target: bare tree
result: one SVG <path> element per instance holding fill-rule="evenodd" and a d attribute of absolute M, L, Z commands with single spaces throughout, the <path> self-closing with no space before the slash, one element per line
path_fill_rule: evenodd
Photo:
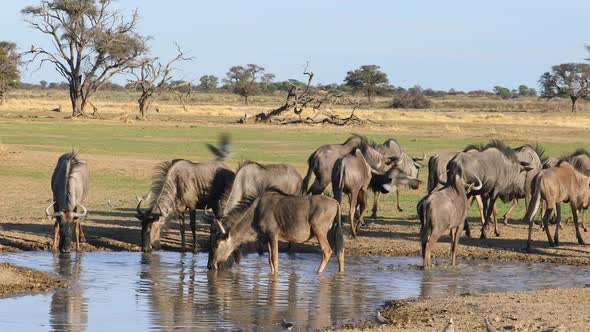
<path fill-rule="evenodd" d="M 147 51 L 146 38 L 137 33 L 138 14 L 136 10 L 128 20 L 122 13 L 111 8 L 112 0 L 42 0 L 39 5 L 25 7 L 22 11 L 31 27 L 50 38 L 54 48 L 42 48 L 31 46 L 31 51 L 25 52 L 31 56 L 31 62 L 39 58 L 41 67 L 44 63 L 51 63 L 66 80 L 69 88 L 73 116 L 82 116 L 88 102 L 98 89 L 115 75 L 137 65 L 137 60 Z"/>
<path fill-rule="evenodd" d="M 147 118 L 147 113 L 153 102 L 157 96 L 167 89 L 172 78 L 173 64 L 180 61 L 191 61 L 192 57 L 186 57 L 180 47 L 177 45 L 177 56 L 165 64 L 160 63 L 158 57 L 152 58 L 146 58 L 142 60 L 138 67 L 132 69 L 131 74 L 136 78 L 132 83 L 136 90 L 140 91 L 140 97 L 138 98 L 139 116 L 144 119 Z"/>

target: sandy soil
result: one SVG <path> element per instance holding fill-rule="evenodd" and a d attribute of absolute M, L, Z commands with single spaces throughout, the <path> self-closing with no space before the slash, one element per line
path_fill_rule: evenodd
<path fill-rule="evenodd" d="M 343 330 L 362 331 L 376 330 L 381 331 L 443 331 L 452 317 L 455 331 L 486 331 L 484 319 L 488 319 L 493 328 L 497 331 L 587 331 L 590 326 L 590 315 L 586 312 L 590 305 L 590 287 L 581 289 L 556 289 L 522 292 L 493 293 L 477 296 L 434 297 L 430 298 L 392 301 L 381 310 L 382 314 L 391 323 L 383 325 L 376 322 L 367 322 L 343 328 Z"/>
<path fill-rule="evenodd" d="M 0 298 L 43 292 L 62 287 L 66 287 L 68 285 L 67 281 L 58 278 L 50 274 L 43 272 L 6 263 L 2 263 L 0 266 Z"/>

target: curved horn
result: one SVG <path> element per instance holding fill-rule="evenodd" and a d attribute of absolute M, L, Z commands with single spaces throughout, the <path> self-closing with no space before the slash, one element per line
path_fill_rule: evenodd
<path fill-rule="evenodd" d="M 446 186 L 447 184 L 447 182 L 443 182 L 441 179 L 441 176 L 448 173 L 448 170 L 447 170 L 444 172 L 439 174 L 437 178 L 437 180 L 441 185 Z"/>
<path fill-rule="evenodd" d="M 165 214 L 164 213 L 164 212 L 157 201 L 156 202 L 155 204 L 160 212 L 161 215 Z"/>
<path fill-rule="evenodd" d="M 221 224 L 219 220 L 215 219 L 215 222 L 217 225 L 222 234 L 226 234 L 226 231 L 222 224 Z"/>
<path fill-rule="evenodd" d="M 473 176 L 478 180 L 479 184 L 478 186 L 474 186 L 474 184 L 471 184 L 469 188 L 470 191 L 477 191 L 482 189 L 483 185 L 482 181 L 475 175 Z"/>
<path fill-rule="evenodd" d="M 205 208 L 203 210 L 204 216 L 208 218 L 213 218 L 216 216 L 212 213 L 209 213 L 207 207 L 207 205 L 205 205 Z"/>
<path fill-rule="evenodd" d="M 425 159 L 426 157 L 425 151 L 424 153 L 423 151 L 423 156 L 421 157 L 413 157 L 412 159 L 415 161 L 421 161 Z"/>
<path fill-rule="evenodd" d="M 87 212 L 88 212 L 86 208 L 81 204 L 78 205 L 83 209 L 83 213 L 76 213 L 75 212 L 74 217 L 83 218 L 87 216 Z"/>
<path fill-rule="evenodd" d="M 137 206 L 136 209 L 137 214 L 143 219 L 144 218 L 146 213 L 142 211 L 141 210 L 141 204 L 143 200 L 141 197 L 141 200 L 140 198 Z"/>
<path fill-rule="evenodd" d="M 53 217 L 57 217 L 62 215 L 62 212 L 60 212 L 50 213 L 49 210 L 55 203 L 55 201 L 53 201 L 45 210 L 47 218 L 51 220 Z"/>

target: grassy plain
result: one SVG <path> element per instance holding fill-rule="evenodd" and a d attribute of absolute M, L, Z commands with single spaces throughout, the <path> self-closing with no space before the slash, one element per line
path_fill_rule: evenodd
<path fill-rule="evenodd" d="M 163 96 L 158 103 L 161 111 L 152 115 L 150 122 L 133 119 L 135 113 L 134 94 L 126 92 L 102 94 L 95 102 L 102 119 L 68 119 L 65 91 L 14 91 L 7 103 L 0 106 L 0 178 L 5 188 L 0 194 L 0 221 L 5 223 L 0 243 L 7 249 L 48 249 L 51 224 L 43 219 L 43 210 L 50 202 L 49 180 L 58 155 L 72 149 L 78 150 L 83 158 L 88 160 L 92 172 L 91 193 L 87 202 L 93 216 L 89 219 L 90 249 L 137 249 L 137 223 L 133 218 L 134 194 L 148 192 L 153 167 L 159 162 L 175 158 L 185 158 L 197 161 L 207 161 L 213 159 L 204 143 L 215 143 L 220 133 L 229 132 L 233 139 L 234 160 L 228 163 L 236 167 L 239 160 L 249 159 L 264 162 L 286 162 L 294 165 L 304 175 L 307 156 L 321 144 L 343 142 L 352 132 L 364 134 L 378 142 L 395 137 L 409 154 L 418 156 L 423 152 L 430 156 L 442 151 L 456 151 L 470 143 L 486 142 L 491 139 L 503 139 L 513 146 L 540 141 L 551 156 L 565 154 L 590 143 L 590 116 L 585 111 L 589 106 L 583 102 L 578 114 L 569 114 L 567 101 L 539 101 L 535 99 L 502 100 L 486 97 L 479 98 L 454 96 L 433 100 L 433 108 L 426 110 L 400 110 L 374 107 L 358 109 L 356 115 L 374 122 L 364 127 L 336 127 L 330 126 L 237 124 L 236 120 L 244 114 L 270 110 L 282 101 L 277 97 L 258 97 L 247 107 L 234 95 L 193 95 L 185 112 L 172 96 Z M 403 190 L 402 199 L 403 213 L 394 209 L 394 195 L 383 196 L 381 218 L 365 233 L 366 237 L 378 236 L 385 242 L 383 247 L 374 246 L 372 241 L 351 241 L 351 252 L 361 254 L 417 254 L 419 250 L 415 220 L 415 204 L 424 194 L 424 188 L 417 191 Z M 478 252 L 482 247 L 505 246 L 516 250 L 497 256 L 519 259 L 529 257 L 517 250 L 526 235 L 525 231 L 506 227 L 506 237 L 482 242 L 467 240 L 467 256 L 479 257 L 485 253 L 469 252 L 470 242 Z M 178 231 L 172 226 L 165 241 L 170 249 L 178 248 Z M 517 224 L 524 213 L 522 203 L 515 213 L 513 222 Z M 402 245 L 396 244 L 395 232 L 406 234 Z M 47 111 L 61 104 L 65 113 Z M 550 254 L 541 259 L 561 259 L 561 255 Z M 573 235 L 573 227 L 566 226 L 565 237 Z M 347 114 L 351 109 L 337 108 L 333 112 Z M 20 223 L 31 223 L 24 233 Z M 474 223 L 477 211 L 472 209 L 470 215 Z M 427 175 L 425 168 L 419 176 L 425 181 Z M 508 207 L 500 204 L 500 215 Z M 109 227 L 122 228 L 114 233 Z M 91 231 L 96 231 L 94 240 Z M 540 232 L 536 238 L 542 240 Z"/>

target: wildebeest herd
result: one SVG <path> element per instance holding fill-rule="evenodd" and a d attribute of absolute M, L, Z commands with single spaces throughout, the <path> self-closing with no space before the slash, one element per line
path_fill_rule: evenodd
<path fill-rule="evenodd" d="M 278 242 L 301 243 L 316 237 L 322 252 L 322 259 L 317 272 L 322 272 L 332 254 L 336 253 L 340 271 L 344 271 L 344 240 L 341 216 L 342 194 L 348 195 L 350 235 L 355 239 L 363 224 L 370 189 L 374 194 L 372 217 L 376 219 L 380 195 L 396 191 L 399 211 L 399 188 L 405 186 L 415 189 L 419 187 L 418 173 L 426 156 L 410 157 L 393 138 L 381 144 L 370 143 L 365 136 L 353 135 L 343 143 L 322 145 L 308 157 L 308 171 L 303 179 L 293 166 L 286 164 L 263 164 L 253 161 L 242 161 L 235 172 L 224 162 L 231 156 L 228 137 L 223 137 L 221 148 L 209 147 L 216 155 L 216 161 L 195 163 L 188 160 L 177 159 L 159 164 L 148 196 L 138 199 L 135 217 L 141 221 L 140 244 L 144 252 L 160 249 L 161 230 L 173 220 L 179 221 L 182 249 L 186 248 L 184 218 L 189 213 L 193 251 L 197 251 L 196 226 L 197 210 L 203 210 L 203 220 L 210 224 L 208 269 L 218 269 L 223 262 L 239 260 L 240 248 L 247 243 L 257 243 L 259 254 L 267 245 L 271 273 L 278 273 Z M 588 208 L 590 197 L 590 154 L 582 149 L 562 158 L 546 158 L 540 145 L 526 145 L 513 149 L 495 139 L 485 145 L 470 145 L 458 153 L 440 153 L 431 157 L 428 163 L 428 194 L 417 203 L 417 214 L 421 224 L 420 235 L 424 266 L 429 268 L 432 247 L 445 232 L 450 231 L 452 256 L 451 264 L 455 264 L 457 246 L 463 230 L 470 236 L 470 230 L 466 218 L 468 209 L 474 199 L 478 203 L 482 222 L 481 237 L 486 238 L 488 225 L 493 221 L 496 236 L 500 236 L 496 212 L 497 199 L 513 203 L 504 217 L 504 224 L 520 199 L 525 199 L 527 210 L 523 220 L 530 226 L 526 248 L 530 249 L 535 214 L 542 208 L 542 225 L 551 246 L 559 245 L 560 203 L 570 203 L 578 242 L 584 243 L 579 227 L 578 215 Z M 55 219 L 53 251 L 68 252 L 74 233 L 77 251 L 84 238 L 82 222 L 88 214 L 83 204 L 89 188 L 88 164 L 72 152 L 60 156 L 51 180 L 53 201 L 46 210 L 48 218 Z M 556 223 L 555 235 L 552 239 L 549 229 L 549 221 Z M 330 183 L 334 199 L 327 196 Z M 141 208 L 143 201 L 149 201 L 146 209 Z"/>

